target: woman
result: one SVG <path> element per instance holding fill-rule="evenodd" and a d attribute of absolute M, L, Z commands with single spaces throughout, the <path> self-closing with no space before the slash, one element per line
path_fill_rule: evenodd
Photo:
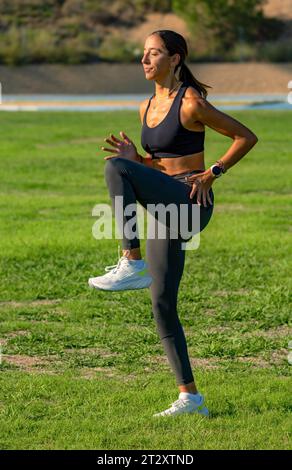
<path fill-rule="evenodd" d="M 105 176 L 113 206 L 119 195 L 120 205 L 114 207 L 123 210 L 130 204 L 135 204 L 137 200 L 145 209 L 150 204 L 175 204 L 178 209 L 185 203 L 189 209 L 195 204 L 200 214 L 199 231 L 203 230 L 209 222 L 213 211 L 214 194 L 211 187 L 215 180 L 240 160 L 258 142 L 256 135 L 236 120 L 213 107 L 206 99 L 207 93 L 205 85 L 196 80 L 185 63 L 188 52 L 186 42 L 180 34 L 169 30 L 158 30 L 147 36 L 142 61 L 146 78 L 155 82 L 155 95 L 141 103 L 140 114 L 142 125 L 142 145 L 147 153 L 145 157 L 139 155 L 133 142 L 121 131 L 121 140 L 113 135 L 105 140 L 113 148 L 101 148 L 113 154 L 106 157 Z M 147 239 L 147 263 L 141 258 L 139 238 L 136 231 L 134 237 L 124 232 L 122 241 L 123 255 L 108 274 L 89 279 L 89 285 L 94 288 L 108 290 L 123 290 L 150 287 L 153 313 L 160 338 L 176 379 L 180 394 L 178 399 L 166 410 L 153 416 L 165 416 L 197 412 L 207 416 L 208 411 L 204 404 L 204 397 L 197 390 L 191 368 L 183 329 L 177 314 L 177 300 L 179 284 L 183 273 L 185 257 L 184 240 L 178 228 L 177 238 L 172 238 L 173 228 L 169 222 L 164 221 L 167 236 Z M 233 139 L 233 143 L 225 154 L 209 168 L 205 169 L 204 154 L 205 125 Z M 132 218 L 123 213 L 121 230 L 131 221 L 136 223 L 136 212 Z M 154 222 L 161 223 L 154 213 Z M 175 75 L 179 68 L 179 79 Z"/>

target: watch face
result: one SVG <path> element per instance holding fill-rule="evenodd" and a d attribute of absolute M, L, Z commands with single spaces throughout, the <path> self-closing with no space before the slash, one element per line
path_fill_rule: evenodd
<path fill-rule="evenodd" d="M 221 168 L 218 166 L 213 166 L 212 171 L 215 176 L 217 176 L 221 174 Z"/>

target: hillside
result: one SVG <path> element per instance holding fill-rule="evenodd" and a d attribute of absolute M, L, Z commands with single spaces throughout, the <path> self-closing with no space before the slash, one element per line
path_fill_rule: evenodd
<path fill-rule="evenodd" d="M 273 17 L 277 17 L 282 19 L 286 21 L 292 20 L 292 0 L 267 0 L 264 6 L 264 11 L 266 16 Z"/>
<path fill-rule="evenodd" d="M 172 0 L 141 0 L 137 1 L 129 0 L 61 0 L 0 0 L 0 64 L 15 65 L 33 63 L 63 63 L 70 64 L 106 62 L 139 62 L 144 41 L 148 34 L 157 29 L 172 29 L 180 33 L 187 39 L 189 46 L 189 60 L 196 62 L 217 60 L 226 61 L 276 61 L 280 62 L 292 60 L 292 0 L 266 0 L 263 10 L 268 18 L 279 18 L 283 23 L 272 27 L 279 28 L 279 41 L 267 40 L 267 44 L 245 43 L 245 39 L 232 42 L 231 51 L 224 50 L 220 52 L 211 45 L 212 39 L 207 31 L 202 34 L 195 34 L 181 17 L 174 13 Z M 267 23 L 262 32 L 269 37 L 272 25 Z"/>
<path fill-rule="evenodd" d="M 127 32 L 128 38 L 134 41 L 143 42 L 148 34 L 157 29 L 172 29 L 178 32 L 188 39 L 190 37 L 190 33 L 184 20 L 171 12 L 167 13 L 151 12 L 152 13 L 145 14 L 144 21 L 138 26 L 128 28 Z M 291 25 L 292 19 L 292 0 L 266 0 L 263 6 L 264 15 L 270 18 L 278 18 L 284 21 L 285 25 L 283 35 L 292 37 Z M 112 35 L 116 33 L 116 26 L 109 29 Z M 124 28 L 121 25 L 120 30 L 125 32 Z"/>

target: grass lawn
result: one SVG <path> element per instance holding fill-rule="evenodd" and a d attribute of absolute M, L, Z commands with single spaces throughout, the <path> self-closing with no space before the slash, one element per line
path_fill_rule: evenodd
<path fill-rule="evenodd" d="M 88 277 L 104 273 L 104 266 L 116 264 L 118 240 L 96 240 L 92 235 L 92 209 L 96 203 L 110 203 L 103 173 L 105 153 L 99 149 L 111 131 L 118 136 L 121 129 L 136 143 L 140 153 L 140 124 L 137 111 L 92 113 L 0 113 L 0 202 L 1 206 L 0 245 L 1 266 L 0 305 L 1 324 L 0 405 L 1 416 L 0 447 L 4 449 L 277 449 L 291 449 L 291 366 L 288 362 L 288 342 L 291 338 L 291 258 L 291 155 L 292 151 L 291 112 L 249 111 L 229 113 L 249 127 L 258 135 L 259 141 L 255 148 L 213 185 L 215 200 L 213 217 L 201 236 L 200 249 L 188 251 L 179 293 L 179 313 L 185 332 L 198 389 L 204 394 L 211 414 L 210 419 L 194 415 L 158 420 L 151 415 L 164 409 L 177 398 L 177 388 L 160 343 L 152 316 L 149 290 L 115 292 L 91 291 L 87 285 Z M 232 141 L 207 128 L 206 139 L 206 165 L 213 164 L 227 149 Z M 141 240 L 142 254 L 145 255 L 145 240 Z"/>

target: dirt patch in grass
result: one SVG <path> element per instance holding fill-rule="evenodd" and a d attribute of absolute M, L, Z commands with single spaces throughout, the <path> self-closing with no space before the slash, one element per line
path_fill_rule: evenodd
<path fill-rule="evenodd" d="M 5 360 L 10 363 L 20 367 L 23 368 L 28 369 L 35 366 L 42 366 L 47 364 L 48 362 L 45 358 L 33 356 L 21 355 L 4 355 Z"/>
<path fill-rule="evenodd" d="M 292 328 L 285 325 L 281 325 L 283 326 L 278 326 L 267 330 L 259 329 L 254 329 L 251 331 L 243 332 L 242 335 L 244 337 L 261 337 L 274 339 L 288 336 L 290 336 L 292 340 Z M 219 326 L 208 327 L 208 333 L 230 333 L 234 331 L 238 331 L 241 325 L 239 323 L 238 325 L 224 326 L 217 325 Z M 254 328 L 254 325 L 250 326 Z"/>
<path fill-rule="evenodd" d="M 58 375 L 64 372 L 66 360 L 62 360 L 57 356 L 39 356 L 17 355 L 3 355 L 3 361 L 14 366 L 21 371 L 32 374 L 41 374 Z M 98 379 L 101 373 L 103 378 L 105 377 L 110 378 L 118 378 L 124 382 L 132 380 L 137 377 L 133 374 L 122 374 L 114 367 L 76 367 L 75 372 L 79 371 L 81 377 L 87 379 Z M 56 365 L 60 367 L 56 369 Z"/>
<path fill-rule="evenodd" d="M 223 368 L 229 365 L 231 361 L 235 363 L 250 365 L 255 368 L 263 368 L 268 369 L 274 366 L 283 366 L 287 361 L 287 350 L 283 348 L 275 351 L 271 352 L 269 356 L 254 356 L 246 357 L 224 358 L 215 357 L 213 358 L 190 358 L 191 365 L 193 369 L 199 368 L 207 370 L 211 370 Z M 33 374 L 40 374 L 57 375 L 63 372 L 64 368 L 64 361 L 54 356 L 43 357 L 22 355 L 3 355 L 3 361 L 16 367 L 21 371 Z M 90 380 L 98 379 L 101 373 L 103 378 L 115 378 L 124 382 L 128 382 L 137 379 L 137 374 L 129 373 L 123 373 L 114 367 L 83 367 L 77 368 L 81 377 Z M 145 374 L 154 373 L 157 369 L 155 366 L 159 365 L 169 369 L 168 359 L 164 356 L 152 356 L 148 359 L 154 367 L 144 367 Z M 61 366 L 57 370 L 53 368 L 56 364 Z"/>
<path fill-rule="evenodd" d="M 102 373 L 103 377 L 114 377 L 117 375 L 115 369 L 113 368 L 94 367 L 90 368 L 87 368 L 83 367 L 85 368 L 80 369 L 80 373 L 81 377 L 88 379 L 93 379 L 98 377 L 98 373 Z"/>
<path fill-rule="evenodd" d="M 1 338 L 0 340 L 0 344 L 1 346 L 5 346 L 10 339 L 21 336 L 26 336 L 31 333 L 29 332 L 31 331 L 23 330 L 19 330 L 12 332 L 5 335 L 5 338 Z"/>
<path fill-rule="evenodd" d="M 208 308 L 204 310 L 204 315 L 211 317 L 215 317 L 217 313 L 216 309 L 210 308 Z"/>
<path fill-rule="evenodd" d="M 234 211 L 239 212 L 250 212 L 250 207 L 246 206 L 248 205 L 236 204 L 232 203 L 228 204 L 221 203 L 215 207 L 216 212 L 229 212 Z"/>
<path fill-rule="evenodd" d="M 192 367 L 203 367 L 207 369 L 215 369 L 219 367 L 218 362 L 221 360 L 218 358 L 190 358 L 190 360 Z M 156 364 L 161 364 L 169 367 L 169 365 L 168 360 L 166 356 L 156 356 L 158 355 L 149 357 L 149 361 L 153 364 L 158 365 Z"/>
<path fill-rule="evenodd" d="M 245 336 L 260 336 L 273 339 L 275 338 L 279 338 L 287 336 L 290 336 L 292 340 L 292 328 L 287 326 L 288 325 L 281 325 L 283 326 L 279 326 L 265 330 L 258 330 L 251 332 L 245 334 Z"/>
<path fill-rule="evenodd" d="M 272 366 L 279 366 L 283 365 L 288 362 L 287 361 L 288 351 L 283 348 L 278 350 L 272 351 L 268 357 L 266 356 L 243 357 L 238 357 L 237 356 L 236 361 L 243 363 L 250 364 L 254 365 L 255 367 L 264 368 L 269 368 Z"/>
<path fill-rule="evenodd" d="M 252 292 L 248 289 L 240 289 L 236 290 L 232 289 L 233 290 L 219 290 L 215 291 L 215 295 L 218 296 L 227 297 L 230 295 L 250 295 L 251 293 Z"/>
<path fill-rule="evenodd" d="M 21 302 L 15 301 L 8 301 L 0 302 L 0 307 L 3 306 L 8 306 L 13 308 L 26 307 L 44 305 L 53 305 L 61 302 L 62 299 L 42 299 L 44 300 L 26 301 Z"/>
<path fill-rule="evenodd" d="M 90 354 L 101 357 L 106 358 L 115 357 L 119 355 L 118 353 L 107 351 L 101 348 L 92 348 L 70 349 L 68 348 L 63 351 L 70 354 L 78 353 L 79 354 Z"/>
<path fill-rule="evenodd" d="M 63 361 L 57 360 L 55 356 L 49 356 L 43 357 L 23 355 L 3 355 L 4 361 L 17 367 L 21 370 L 27 372 L 34 373 L 57 374 L 51 368 L 52 364 L 56 365 L 56 363 L 61 363 Z"/>
<path fill-rule="evenodd" d="M 255 368 L 270 368 L 273 366 L 279 366 L 284 365 L 287 360 L 287 355 L 288 353 L 286 349 L 281 349 L 270 352 L 269 354 L 247 357 L 249 356 L 243 357 L 239 356 L 234 358 L 191 358 L 190 361 L 193 368 L 200 367 L 206 369 L 217 369 L 221 367 L 225 367 L 226 365 L 230 364 L 230 361 L 254 365 Z"/>
<path fill-rule="evenodd" d="M 194 357 L 190 357 L 190 361 L 191 365 L 194 369 L 198 368 L 209 369 L 218 369 L 227 365 L 230 364 L 231 361 L 235 363 L 237 362 L 241 363 L 250 364 L 255 367 L 262 368 L 269 368 L 273 366 L 279 366 L 284 365 L 287 360 L 288 350 L 283 348 L 281 349 L 272 351 L 268 354 L 255 356 L 238 356 L 233 358 L 207 357 L 209 358 Z M 151 363 L 156 365 L 161 364 L 169 367 L 168 360 L 166 356 L 152 356 L 148 359 L 152 362 Z"/>
<path fill-rule="evenodd" d="M 110 368 L 97 367 L 87 368 L 83 367 L 85 368 L 80 369 L 80 373 L 81 377 L 90 380 L 94 379 L 98 379 L 101 373 L 103 378 L 115 378 L 123 382 L 129 382 L 138 378 L 136 374 L 128 373 L 122 373 L 115 368 L 114 367 Z"/>
<path fill-rule="evenodd" d="M 192 358 L 191 357 L 190 362 L 193 367 L 198 367 L 206 369 L 218 369 L 220 366 L 220 360 L 217 358 Z"/>
<path fill-rule="evenodd" d="M 208 327 L 208 333 L 221 333 L 233 331 L 234 329 L 233 327 L 223 326 L 216 326 L 212 327 Z"/>

